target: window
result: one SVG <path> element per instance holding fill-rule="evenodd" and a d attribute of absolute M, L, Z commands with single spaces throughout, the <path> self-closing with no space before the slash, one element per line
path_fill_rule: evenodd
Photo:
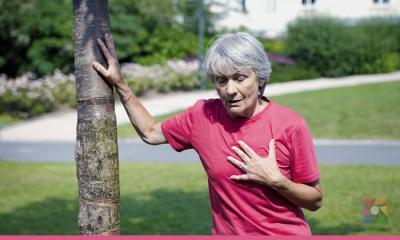
<path fill-rule="evenodd" d="M 314 5 L 316 2 L 316 0 L 302 0 L 302 4 L 305 5 Z"/>
<path fill-rule="evenodd" d="M 247 13 L 246 0 L 240 0 L 239 2 L 241 6 L 242 13 Z"/>
<path fill-rule="evenodd" d="M 266 7 L 267 12 L 273 13 L 271 12 L 276 12 L 276 0 L 267 0 L 267 9 Z"/>

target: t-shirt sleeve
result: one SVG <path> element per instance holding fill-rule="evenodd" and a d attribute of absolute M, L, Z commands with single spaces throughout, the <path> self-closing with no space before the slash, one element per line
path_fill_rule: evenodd
<path fill-rule="evenodd" d="M 179 152 L 188 149 L 193 148 L 192 143 L 192 137 L 195 130 L 195 126 L 194 122 L 195 116 L 202 104 L 200 99 L 196 104 L 188 108 L 183 112 L 168 119 L 162 122 L 161 127 L 162 131 L 168 142 L 174 150 Z"/>
<path fill-rule="evenodd" d="M 318 167 L 314 146 L 311 134 L 305 120 L 302 117 L 292 130 L 291 139 L 291 173 L 292 181 L 299 183 L 310 183 L 320 179 L 320 173 Z"/>

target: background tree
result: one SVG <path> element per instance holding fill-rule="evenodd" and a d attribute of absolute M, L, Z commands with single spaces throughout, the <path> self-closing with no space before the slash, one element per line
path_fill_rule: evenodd
<path fill-rule="evenodd" d="M 119 202 L 120 198 L 119 181 L 119 169 L 117 137 L 113 90 L 92 68 L 92 64 L 95 60 L 101 63 L 106 64 L 104 59 L 96 42 L 96 38 L 101 38 L 109 31 L 108 0 L 73 0 L 74 21 L 73 32 L 75 55 L 75 72 L 77 88 L 77 107 L 78 115 L 76 149 L 76 162 L 79 191 L 79 214 L 78 221 L 81 235 L 115 235 L 120 233 L 120 225 Z"/>
<path fill-rule="evenodd" d="M 55 1 L 41 0 L 20 0 L 16 1 L 0 0 L 0 51 L 0 73 L 5 73 L 12 78 L 30 71 L 39 76 L 50 74 L 57 68 L 66 73 L 73 72 L 73 47 L 71 43 L 71 21 L 72 16 L 70 0 L 59 0 Z M 163 63 L 169 59 L 196 56 L 197 52 L 197 25 L 196 18 L 197 0 L 110 0 L 109 13 L 114 22 L 111 31 L 115 42 L 118 47 L 117 54 L 120 62 L 136 62 L 144 64 Z M 218 16 L 211 13 L 210 8 L 213 1 L 206 1 L 204 8 L 206 19 L 206 38 L 214 34 L 213 24 L 211 24 Z M 207 38 L 203 43 L 208 43 Z"/>

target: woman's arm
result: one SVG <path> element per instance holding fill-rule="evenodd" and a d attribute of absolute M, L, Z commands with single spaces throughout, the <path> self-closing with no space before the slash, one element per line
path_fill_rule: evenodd
<path fill-rule="evenodd" d="M 322 207 L 322 200 L 323 196 L 321 186 L 319 180 L 315 182 L 308 184 L 295 183 L 284 177 L 281 181 L 276 183 L 273 187 L 274 189 L 291 202 L 297 206 L 307 209 L 311 211 L 315 211 Z"/>
<path fill-rule="evenodd" d="M 149 144 L 153 144 L 153 145 L 165 143 L 167 142 L 165 137 L 161 129 L 161 123 L 156 123 L 155 119 L 153 118 L 137 98 L 129 87 L 124 81 L 121 73 L 119 64 L 116 56 L 114 44 L 110 35 L 106 33 L 105 38 L 105 43 L 100 39 L 98 39 L 98 43 L 107 61 L 109 67 L 107 69 L 99 63 L 95 61 L 93 64 L 93 68 L 103 77 L 114 86 L 128 115 L 129 119 L 143 141 Z"/>
<path fill-rule="evenodd" d="M 269 144 L 269 155 L 265 158 L 259 156 L 255 151 L 242 141 L 239 141 L 240 148 L 234 146 L 232 148 L 243 161 L 241 161 L 229 155 L 227 159 L 246 173 L 244 174 L 231 176 L 231 179 L 236 180 L 254 181 L 272 188 L 291 202 L 299 207 L 305 208 L 311 211 L 315 211 L 321 207 L 323 195 L 319 181 L 307 184 L 295 183 L 285 177 L 280 171 L 276 160 L 275 141 L 273 138 Z"/>

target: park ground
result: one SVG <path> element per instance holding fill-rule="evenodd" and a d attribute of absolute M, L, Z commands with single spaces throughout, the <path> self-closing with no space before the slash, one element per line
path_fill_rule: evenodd
<path fill-rule="evenodd" d="M 139 163 L 121 163 L 121 224 L 122 234 L 131 234 L 206 235 L 210 234 L 211 221 L 206 178 L 200 163 L 149 163 L 144 159 Z M 398 166 L 336 165 L 321 165 L 321 180 L 324 191 L 324 206 L 316 212 L 305 211 L 314 235 L 400 235 L 400 229 L 400 178 Z M 0 164 L 0 234 L 27 234 L 31 235 L 42 234 L 77 234 L 78 192 L 74 163 L 21 163 L 11 162 L 4 159 Z M 394 82 L 298 93 L 272 97 L 273 100 L 291 107 L 305 116 L 315 137 L 320 138 L 332 138 L 381 139 L 400 140 L 400 109 L 397 105 L 400 101 L 400 83 Z M 387 222 L 366 224 L 361 222 L 364 197 L 387 197 L 388 215 Z M 132 133 L 123 126 L 119 130 L 121 136 L 133 137 Z M 169 115 L 158 118 L 161 120 Z"/>

